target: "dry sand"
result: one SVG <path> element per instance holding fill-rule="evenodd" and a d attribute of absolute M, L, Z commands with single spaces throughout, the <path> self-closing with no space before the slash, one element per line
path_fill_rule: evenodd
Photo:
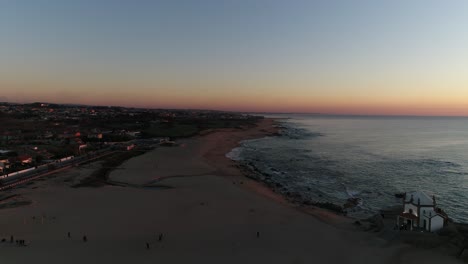
<path fill-rule="evenodd" d="M 22 195 L 22 199 L 32 201 L 31 205 L 0 210 L 0 238 L 26 239 L 28 246 L 19 247 L 9 243 L 0 243 L 0 263 L 196 263 L 419 263 L 458 263 L 453 258 L 403 245 L 390 245 L 371 234 L 351 230 L 324 222 L 324 210 L 316 209 L 310 214 L 299 211 L 262 185 L 244 177 L 232 161 L 225 158 L 225 153 L 237 145 L 239 140 L 262 136 L 274 131 L 271 127 L 273 121 L 266 119 L 258 127 L 246 130 L 223 130 L 195 138 L 182 140 L 179 147 L 160 148 L 130 160 L 112 172 L 110 179 L 142 186 L 152 182 L 156 187 L 130 187 L 108 186 L 97 188 L 69 188 L 73 183 L 88 175 L 98 167 L 98 162 L 57 174 L 54 178 L 36 182 L 30 186 L 10 191 Z M 347 223 L 345 219 L 334 217 L 335 222 Z M 163 241 L 158 241 L 159 233 L 163 233 Z M 85 235 L 89 238 L 86 243 L 81 239 Z M 67 232 L 71 232 L 71 238 L 67 238 Z M 145 248 L 148 241 L 150 249 Z"/>

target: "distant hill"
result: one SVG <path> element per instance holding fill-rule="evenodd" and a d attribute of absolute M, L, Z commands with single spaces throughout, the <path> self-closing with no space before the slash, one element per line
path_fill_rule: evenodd
<path fill-rule="evenodd" d="M 39 102 L 35 102 L 33 103 L 28 104 L 24 104 L 25 106 L 36 107 L 41 107 L 45 106 L 49 108 L 59 108 L 62 106 L 58 104 L 44 103 Z"/>

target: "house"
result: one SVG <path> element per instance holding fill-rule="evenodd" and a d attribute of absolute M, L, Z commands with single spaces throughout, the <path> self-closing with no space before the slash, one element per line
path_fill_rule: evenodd
<path fill-rule="evenodd" d="M 28 164 L 32 163 L 33 159 L 32 156 L 28 155 L 21 155 L 17 157 L 17 159 L 22 165 L 27 164 Z"/>
<path fill-rule="evenodd" d="M 8 160 L 0 160 L 0 173 L 3 173 L 5 169 L 7 169 Z"/>
<path fill-rule="evenodd" d="M 93 139 L 101 139 L 103 138 L 103 134 L 101 133 L 90 133 L 89 135 L 88 133 L 88 138 Z"/>
<path fill-rule="evenodd" d="M 139 137 L 141 136 L 141 132 L 139 131 L 128 131 L 127 130 L 126 135 L 133 137 Z"/>
<path fill-rule="evenodd" d="M 46 139 L 50 139 L 53 138 L 54 134 L 52 132 L 48 131 L 47 131 L 42 134 L 42 138 Z"/>
<path fill-rule="evenodd" d="M 87 144 L 81 143 L 83 144 L 79 144 L 78 149 L 79 153 L 80 153 L 86 149 L 88 147 Z"/>
<path fill-rule="evenodd" d="M 441 209 L 436 206 L 435 196 L 431 197 L 422 191 L 417 191 L 412 193 L 405 193 L 403 200 L 403 212 L 397 216 L 397 225 L 401 228 L 409 230 L 418 230 L 431 232 L 435 232 L 443 228 L 447 223 L 448 217 Z"/>
<path fill-rule="evenodd" d="M 0 158 L 0 172 L 5 171 L 3 170 L 8 169 L 10 168 L 10 164 L 9 159 L 5 158 Z"/>

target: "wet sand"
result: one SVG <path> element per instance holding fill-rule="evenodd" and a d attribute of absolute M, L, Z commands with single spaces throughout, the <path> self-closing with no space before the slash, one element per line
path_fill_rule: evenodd
<path fill-rule="evenodd" d="M 30 205 L 0 210 L 0 238 L 25 239 L 28 246 L 21 247 L 8 243 L 0 243 L 0 263 L 7 263 L 275 263 L 459 263 L 452 258 L 401 244 L 389 244 L 373 235 L 342 227 L 349 224 L 349 220 L 320 209 L 310 209 L 306 214 L 261 184 L 245 177 L 233 161 L 224 156 L 241 140 L 265 136 L 275 132 L 273 120 L 265 119 L 257 127 L 245 130 L 231 129 L 221 130 L 193 138 L 180 140 L 180 146 L 159 148 L 127 161 L 110 174 L 110 180 L 131 184 L 127 187 L 117 186 L 106 186 L 98 188 L 70 188 L 100 166 L 97 162 L 57 174 L 54 178 L 36 182 L 32 185 L 7 192 L 31 201 Z M 82 241 L 86 234 L 87 242 Z M 161 232 L 164 237 L 159 241 Z"/>

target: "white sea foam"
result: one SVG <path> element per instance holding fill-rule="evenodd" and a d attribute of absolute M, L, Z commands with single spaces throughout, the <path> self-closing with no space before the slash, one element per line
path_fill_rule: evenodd
<path fill-rule="evenodd" d="M 355 217 L 369 217 L 383 208 L 400 204 L 400 200 L 396 199 L 394 194 L 414 190 L 425 190 L 434 192 L 444 210 L 455 220 L 468 223 L 468 186 L 463 184 L 468 174 L 468 128 L 468 119 L 438 118 L 376 117 L 292 116 L 282 127 L 282 136 L 251 140 L 241 142 L 241 149 L 235 149 L 226 155 L 230 159 L 242 162 L 260 173 L 259 180 L 264 180 L 271 184 L 279 184 L 281 192 L 299 193 L 303 198 L 312 201 L 330 202 L 339 205 L 345 204 L 351 197 L 357 205 L 353 209 L 348 211 L 348 215 Z M 451 144 L 441 146 L 441 141 L 450 143 L 455 141 L 460 143 L 456 148 Z M 442 140 L 439 135 L 445 135 Z M 462 137 L 464 143 L 459 142 Z"/>
<path fill-rule="evenodd" d="M 352 190 L 345 186 L 346 193 L 347 193 L 350 198 L 354 198 L 361 193 L 359 192 L 361 191 L 353 190 Z"/>
<path fill-rule="evenodd" d="M 242 160 L 241 157 L 242 147 L 237 147 L 233 149 L 228 153 L 225 156 L 230 159 L 235 161 L 239 161 Z"/>

